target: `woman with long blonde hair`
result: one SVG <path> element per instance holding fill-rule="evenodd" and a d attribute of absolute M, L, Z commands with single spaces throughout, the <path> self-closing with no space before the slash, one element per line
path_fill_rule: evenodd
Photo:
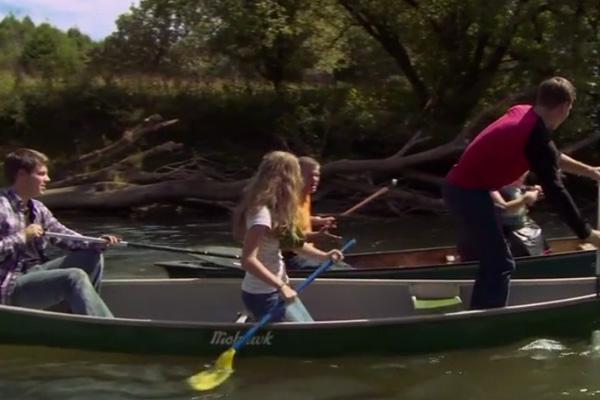
<path fill-rule="evenodd" d="M 301 193 L 304 185 L 299 163 L 297 157 L 290 153 L 281 151 L 273 151 L 264 156 L 258 170 L 245 189 L 243 197 L 234 214 L 234 236 L 243 240 L 242 265 L 246 273 L 242 282 L 242 298 L 247 308 L 257 320 L 268 313 L 281 296 L 286 302 L 295 302 L 295 309 L 303 309 L 303 316 L 292 315 L 283 309 L 278 310 L 273 317 L 272 322 L 284 320 L 293 321 L 312 320 L 297 297 L 297 293 L 288 284 L 288 278 L 281 254 L 281 248 L 293 249 L 309 257 L 323 261 L 329 260 L 338 261 L 344 258 L 339 250 L 324 252 L 304 243 L 301 233 L 297 226 L 298 213 Z"/>

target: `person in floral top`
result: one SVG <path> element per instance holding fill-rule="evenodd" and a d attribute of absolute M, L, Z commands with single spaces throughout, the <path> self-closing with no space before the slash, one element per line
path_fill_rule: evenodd
<path fill-rule="evenodd" d="M 119 238 L 111 235 L 105 235 L 106 245 L 93 244 L 81 241 L 49 239 L 44 236 L 44 231 L 76 235 L 80 235 L 61 224 L 44 204 L 33 198 L 44 192 L 46 185 L 50 180 L 48 173 L 48 158 L 38 151 L 23 148 L 10 153 L 4 161 L 4 172 L 10 187 L 0 190 L 0 304 L 40 309 L 45 309 L 65 302 L 75 314 L 112 318 L 112 314 L 98 294 L 102 277 L 103 265 L 102 249 L 119 242 Z M 49 243 L 68 251 L 66 256 L 49 260 L 45 250 Z"/>

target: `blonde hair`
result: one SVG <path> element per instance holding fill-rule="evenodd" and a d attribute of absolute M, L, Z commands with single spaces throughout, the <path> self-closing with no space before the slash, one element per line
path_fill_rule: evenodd
<path fill-rule="evenodd" d="M 257 171 L 245 188 L 242 199 L 234 212 L 233 223 L 233 234 L 236 239 L 243 240 L 246 230 L 246 216 L 257 211 L 264 206 L 269 209 L 271 216 L 271 231 L 276 235 L 281 235 L 284 231 L 293 229 L 296 223 L 303 181 L 298 160 L 296 156 L 288 152 L 280 151 L 273 151 L 265 155 Z"/>

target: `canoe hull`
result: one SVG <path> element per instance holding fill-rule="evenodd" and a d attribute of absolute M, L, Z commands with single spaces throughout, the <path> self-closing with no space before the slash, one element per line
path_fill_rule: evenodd
<path fill-rule="evenodd" d="M 338 270 L 331 270 L 322 274 L 321 278 L 354 279 L 474 279 L 479 265 L 474 262 L 464 263 L 428 265 L 423 265 L 412 267 L 392 267 Z M 513 278 L 518 279 L 587 277 L 594 275 L 595 252 L 583 251 L 585 252 L 572 252 L 547 256 L 529 257 L 516 260 L 516 268 L 513 274 Z M 227 267 L 211 264 L 184 260 L 186 261 L 160 262 L 155 264 L 164 268 L 170 278 L 238 278 L 243 277 L 244 271 L 234 266 Z M 309 269 L 302 270 L 289 270 L 288 274 L 292 277 L 306 277 L 313 271 Z"/>
<path fill-rule="evenodd" d="M 314 357 L 346 355 L 404 354 L 409 355 L 463 349 L 470 349 L 504 345 L 530 337 L 589 338 L 592 330 L 599 327 L 600 306 L 595 300 L 563 308 L 560 312 L 554 311 L 529 312 L 525 314 L 504 314 L 491 317 L 422 322 L 418 324 L 409 324 L 391 321 L 368 324 L 351 324 L 327 327 L 284 329 L 280 327 L 272 327 L 257 335 L 241 354 L 249 356 Z M 243 335 L 248 326 L 222 326 L 168 327 L 121 324 L 91 324 L 87 322 L 58 320 L 50 318 L 30 317 L 18 314 L 8 315 L 0 310 L 0 342 L 4 344 L 45 346 L 109 352 L 181 355 L 216 356 L 229 347 L 234 339 Z M 7 330 L 7 326 L 15 327 Z"/>
<path fill-rule="evenodd" d="M 416 354 L 504 345 L 523 339 L 539 337 L 574 338 L 589 338 L 593 329 L 600 328 L 600 300 L 593 294 L 530 306 L 518 306 L 495 310 L 473 311 L 405 317 L 318 322 L 313 324 L 274 324 L 259 333 L 244 349 L 242 356 L 318 357 L 357 354 Z M 130 353 L 186 355 L 214 357 L 230 346 L 232 342 L 249 328 L 252 324 L 217 323 L 186 321 L 164 321 L 148 319 L 118 318 L 114 320 L 107 320 L 0 306 L 0 344 L 37 345 L 88 350 Z M 107 288 L 110 293 L 110 281 Z"/>

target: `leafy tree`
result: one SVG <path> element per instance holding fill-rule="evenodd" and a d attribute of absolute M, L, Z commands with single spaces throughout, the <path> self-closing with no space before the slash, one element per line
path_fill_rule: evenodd
<path fill-rule="evenodd" d="M 85 60 L 79 48 L 80 42 L 71 39 L 69 36 L 48 24 L 44 23 L 35 28 L 32 34 L 25 41 L 20 59 L 21 64 L 27 73 L 40 76 L 47 81 L 51 82 L 58 78 L 65 79 L 76 75 L 83 70 L 85 64 Z"/>
<path fill-rule="evenodd" d="M 144 0 L 137 6 L 132 6 L 129 13 L 121 15 L 117 21 L 117 31 L 110 35 L 105 41 L 102 49 L 98 51 L 96 59 L 104 59 L 104 64 L 122 72 L 132 72 L 175 75 L 181 70 L 181 62 L 185 57 L 185 53 L 178 50 L 177 46 L 183 46 L 185 41 L 190 42 L 191 29 L 196 23 L 201 2 L 190 0 Z M 190 46 L 186 46 L 186 50 L 192 50 Z M 105 62 L 110 59 L 110 63 Z"/>
<path fill-rule="evenodd" d="M 306 0 L 264 0 L 248 2 L 244 0 L 204 1 L 180 0 L 144 0 L 137 6 L 131 6 L 130 13 L 120 16 L 117 22 L 117 31 L 107 38 L 93 59 L 114 71 L 159 74 L 170 76 L 199 76 L 211 69 L 225 71 L 233 65 L 237 72 L 250 76 L 259 76 L 273 83 L 274 87 L 279 88 L 284 81 L 301 78 L 304 71 L 311 69 L 331 72 L 344 61 L 342 27 L 347 18 L 339 18 L 339 9 L 329 0 L 310 1 Z"/>
<path fill-rule="evenodd" d="M 456 133 L 477 107 L 484 103 L 487 94 L 497 98 L 499 94 L 534 85 L 543 77 L 562 72 L 578 83 L 582 74 L 589 76 L 589 65 L 598 65 L 594 54 L 598 39 L 598 3 L 593 1 L 575 0 L 558 2 L 538 0 L 500 0 L 492 2 L 479 0 L 433 0 L 423 1 L 403 0 L 336 0 L 346 13 L 388 53 L 402 75 L 416 106 L 413 112 L 418 118 L 416 124 L 432 124 L 432 128 Z"/>
<path fill-rule="evenodd" d="M 325 0 L 262 0 L 249 2 L 244 0 L 226 0 L 212 4 L 215 24 L 214 32 L 209 41 L 212 50 L 222 54 L 239 63 L 240 67 L 249 67 L 265 79 L 271 82 L 277 90 L 283 82 L 300 78 L 304 71 L 315 68 L 324 71 L 333 71 L 343 59 L 343 42 L 341 34 L 345 22 L 338 17 L 333 3 Z"/>
<path fill-rule="evenodd" d="M 35 28 L 35 26 L 31 20 L 27 16 L 21 21 L 10 15 L 0 20 L 0 68 L 5 69 L 13 69 L 16 65 L 26 39 L 31 35 Z"/>

